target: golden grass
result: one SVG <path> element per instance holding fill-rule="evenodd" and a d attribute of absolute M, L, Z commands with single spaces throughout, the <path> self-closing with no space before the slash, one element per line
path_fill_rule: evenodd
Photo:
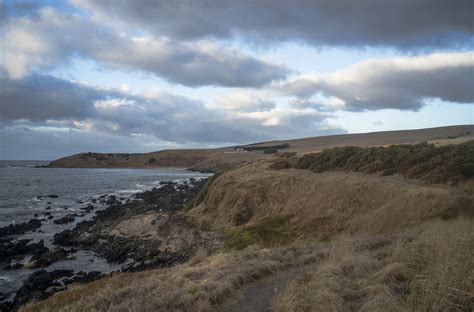
<path fill-rule="evenodd" d="M 410 286 L 410 292 L 408 298 L 408 305 L 412 310 L 423 311 L 447 311 L 451 310 L 466 311 L 474 311 L 474 224 L 470 219 L 450 224 L 441 224 L 428 230 L 421 235 L 419 239 L 399 252 L 398 257 L 401 261 L 405 261 L 415 273 Z"/>
<path fill-rule="evenodd" d="M 334 242 L 327 258 L 315 272 L 308 272 L 291 283 L 289 287 L 278 299 L 275 304 L 275 311 L 472 311 L 474 307 L 474 276 L 473 272 L 474 246 L 474 221 L 469 219 L 431 223 L 419 236 L 385 240 L 381 239 L 380 244 L 364 244 L 364 240 L 352 240 L 342 239 Z"/>
<path fill-rule="evenodd" d="M 181 265 L 168 269 L 158 269 L 135 273 L 118 273 L 106 278 L 87 284 L 77 286 L 63 292 L 56 294 L 44 301 L 34 304 L 29 304 L 21 308 L 21 311 L 137 311 L 211 311 L 234 291 L 243 285 L 285 268 L 315 263 L 322 258 L 325 249 L 317 245 L 266 249 L 248 249 L 244 251 L 223 253 L 207 257 L 200 256 L 186 264 Z"/>
<path fill-rule="evenodd" d="M 189 211 L 190 215 L 208 228 L 224 232 L 228 248 L 209 256 L 203 248 L 189 262 L 167 269 L 157 269 L 134 273 L 119 273 L 91 283 L 77 286 L 53 296 L 42 302 L 23 306 L 21 311 L 211 311 L 218 310 L 221 303 L 244 285 L 279 271 L 314 263 L 319 265 L 305 267 L 306 271 L 292 282 L 275 303 L 275 310 L 281 311 L 474 311 L 473 284 L 474 248 L 473 193 L 472 188 L 427 185 L 397 177 L 385 177 L 354 173 L 330 172 L 316 174 L 308 170 L 268 170 L 266 161 L 259 161 L 225 172 L 209 184 L 200 204 Z"/>
<path fill-rule="evenodd" d="M 25 305 L 20 311 L 217 311 L 221 303 L 239 288 L 246 284 L 282 270 L 316 263 L 320 265 L 307 265 L 308 269 L 291 282 L 287 290 L 282 293 L 274 304 L 274 311 L 472 311 L 474 307 L 474 276 L 473 272 L 474 246 L 474 220 L 466 217 L 445 221 L 433 221 L 396 235 L 384 235 L 359 238 L 342 235 L 331 242 L 328 249 L 325 245 L 302 243 L 286 247 L 260 249 L 256 247 L 209 256 L 202 251 L 186 264 L 167 269 L 158 269 L 135 273 L 121 273 L 84 285 L 79 285 L 39 303 Z"/>
<path fill-rule="evenodd" d="M 473 193 L 462 193 L 458 188 L 428 185 L 398 177 L 384 177 L 359 173 L 327 172 L 316 174 L 308 170 L 287 169 L 275 171 L 267 169 L 268 161 L 248 164 L 222 174 L 211 184 L 201 204 L 189 211 L 198 219 L 204 220 L 215 229 L 232 228 L 243 225 L 250 226 L 277 215 L 292 215 L 287 226 L 308 237 L 328 240 L 343 232 L 354 234 L 387 234 L 407 227 L 414 226 L 434 218 L 452 218 L 462 214 L 472 214 L 473 210 L 467 208 L 473 201 Z"/>
<path fill-rule="evenodd" d="M 258 244 L 264 247 L 271 247 L 271 246 L 287 244 L 297 239 L 298 233 L 290 228 L 288 224 L 289 222 L 289 216 L 276 215 L 262 220 L 252 225 L 240 227 L 225 229 L 224 233 L 226 240 L 226 244 L 228 248 L 241 250 L 251 245 Z"/>

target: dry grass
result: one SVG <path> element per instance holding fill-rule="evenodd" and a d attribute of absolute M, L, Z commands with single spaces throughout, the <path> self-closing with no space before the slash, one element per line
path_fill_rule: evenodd
<path fill-rule="evenodd" d="M 474 222 L 467 220 L 449 225 L 445 224 L 431 228 L 422 234 L 419 239 L 399 252 L 395 260 L 406 262 L 415 274 L 411 282 L 408 298 L 408 305 L 412 310 L 423 311 L 448 311 L 452 310 L 463 311 L 474 311 Z"/>
<path fill-rule="evenodd" d="M 437 140 L 444 141 L 450 141 L 450 144 L 456 143 L 464 141 L 458 140 L 458 137 L 464 139 L 467 138 L 471 140 L 474 139 L 474 125 L 465 125 L 463 126 L 454 126 L 435 128 L 413 130 L 395 131 L 379 132 L 355 134 L 341 135 L 335 135 L 291 140 L 264 142 L 266 143 L 255 144 L 252 146 L 269 146 L 287 143 L 291 146 L 283 151 L 303 153 L 320 151 L 329 148 L 345 146 L 377 146 L 399 144 L 412 144 L 420 142 Z M 446 139 L 449 137 L 457 137 L 456 139 Z"/>
<path fill-rule="evenodd" d="M 244 251 L 223 253 L 207 257 L 200 256 L 186 264 L 167 269 L 158 269 L 135 273 L 119 273 L 103 279 L 84 285 L 77 286 L 66 291 L 56 294 L 45 301 L 24 306 L 20 311 L 105 311 L 211 311 L 235 290 L 245 284 L 285 268 L 314 263 L 322 258 L 325 249 L 318 245 L 267 249 L 248 249 Z"/>
<path fill-rule="evenodd" d="M 121 154 L 86 153 L 78 154 L 56 160 L 51 165 L 55 167 L 136 167 L 140 168 L 163 167 L 171 167 L 204 169 L 217 171 L 228 168 L 245 161 L 251 161 L 269 156 L 263 153 L 247 152 L 235 153 L 233 146 L 228 148 L 167 150 L 149 153 Z M 328 136 L 252 144 L 252 147 L 290 144 L 289 148 L 283 151 L 300 152 L 314 152 L 338 146 L 378 146 L 390 144 L 412 144 L 416 142 L 447 139 L 449 137 L 457 137 L 474 139 L 472 135 L 467 136 L 466 133 L 474 133 L 474 126 L 470 125 L 454 126 L 403 131 L 376 132 L 372 133 Z M 446 140 L 451 144 L 457 143 L 459 139 Z"/>
<path fill-rule="evenodd" d="M 230 248 L 210 256 L 202 249 L 189 262 L 171 268 L 132 273 L 119 273 L 85 285 L 80 285 L 55 295 L 42 302 L 23 306 L 21 311 L 85 311 L 98 310 L 121 311 L 216 311 L 224 300 L 244 285 L 278 271 L 314 263 L 321 264 L 306 267 L 308 271 L 293 281 L 276 303 L 275 310 L 283 311 L 474 311 L 473 287 L 474 283 L 474 249 L 473 188 L 428 185 L 398 177 L 386 177 L 358 173 L 336 172 L 314 173 L 308 170 L 270 170 L 265 160 L 240 166 L 215 178 L 201 195 L 199 205 L 187 212 L 206 228 L 225 232 Z"/>
<path fill-rule="evenodd" d="M 276 311 L 472 311 L 474 307 L 474 262 L 474 221 L 469 219 L 462 219 L 445 222 L 441 221 L 432 223 L 424 229 L 421 234 L 412 239 L 404 238 L 393 239 L 348 240 L 342 239 L 334 242 L 327 258 L 315 272 L 308 272 L 293 282 L 286 291 L 280 296 L 275 305 Z"/>
<path fill-rule="evenodd" d="M 218 149 L 194 149 L 166 150 L 148 153 L 123 154 L 103 153 L 85 153 L 77 154 L 59 159 L 52 162 L 49 166 L 56 167 L 89 168 L 109 168 L 113 167 L 150 168 L 162 167 L 169 168 L 193 168 L 199 170 L 211 170 L 215 171 L 229 168 L 239 163 L 267 157 L 267 155 L 260 153 L 224 153 L 224 151 L 234 149 L 226 148 L 220 148 Z"/>
<path fill-rule="evenodd" d="M 225 237 L 227 241 L 227 246 L 228 248 L 241 250 L 251 245 L 258 244 L 261 246 L 268 247 L 287 244 L 297 239 L 298 233 L 290 228 L 288 224 L 289 220 L 289 216 L 283 216 L 277 215 L 260 221 L 257 223 L 252 225 L 228 229 L 224 230 Z"/>
<path fill-rule="evenodd" d="M 189 211 L 198 219 L 207 221 L 215 229 L 230 228 L 255 225 L 269 218 L 281 215 L 292 216 L 288 221 L 288 227 L 307 238 L 314 238 L 328 240 L 341 233 L 374 235 L 392 233 L 402 228 L 413 226 L 434 218 L 453 218 L 459 215 L 474 213 L 469 207 L 473 201 L 473 195 L 455 188 L 426 185 L 399 177 L 384 177 L 358 173 L 334 172 L 314 173 L 308 170 L 287 169 L 283 170 L 271 170 L 267 168 L 268 162 L 258 162 L 245 165 L 222 174 L 209 185 L 200 205 Z"/>
<path fill-rule="evenodd" d="M 459 218 L 448 221 L 432 221 L 398 235 L 374 236 L 356 239 L 345 236 L 337 237 L 328 248 L 320 244 L 305 245 L 301 243 L 288 247 L 258 249 L 250 247 L 242 251 L 228 252 L 209 256 L 203 252 L 187 263 L 170 269 L 158 269 L 135 273 L 121 273 L 84 285 L 77 286 L 39 303 L 24 306 L 20 311 L 89 311 L 93 310 L 124 311 L 216 311 L 224 300 L 242 286 L 276 272 L 298 266 L 303 268 L 308 264 L 321 263 L 317 266 L 308 265 L 313 271 L 306 271 L 290 283 L 289 288 L 275 301 L 274 309 L 278 311 L 472 311 L 474 307 L 473 271 L 474 247 L 474 220 L 467 218 Z"/>

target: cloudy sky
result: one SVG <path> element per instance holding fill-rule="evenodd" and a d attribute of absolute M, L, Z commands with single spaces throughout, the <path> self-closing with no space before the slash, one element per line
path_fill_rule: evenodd
<path fill-rule="evenodd" d="M 26 1 L 0 0 L 0 159 L 50 159 L 85 151 L 110 152 L 144 152 L 168 148 L 216 147 L 261 141 L 337 134 L 420 128 L 474 123 L 474 2 L 470 0 L 406 0 L 314 1 L 292 0 L 184 1 L 114 0 Z"/>

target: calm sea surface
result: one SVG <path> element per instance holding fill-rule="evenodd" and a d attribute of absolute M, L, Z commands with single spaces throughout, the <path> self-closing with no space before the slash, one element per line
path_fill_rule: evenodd
<path fill-rule="evenodd" d="M 115 194 L 119 197 L 128 197 L 133 194 L 158 186 L 160 181 L 176 181 L 188 179 L 192 177 L 198 178 L 206 175 L 181 170 L 159 169 L 75 169 L 53 168 L 33 168 L 28 166 L 49 163 L 47 162 L 13 161 L 0 161 L 0 228 L 13 222 L 17 223 L 26 221 L 32 218 L 34 214 L 43 212 L 45 207 L 50 206 L 54 217 L 67 214 L 76 208 L 83 207 L 78 202 L 84 202 L 93 197 L 98 197 L 103 194 Z M 58 195 L 58 198 L 47 198 L 48 195 Z M 69 210 L 65 209 L 66 205 Z"/>

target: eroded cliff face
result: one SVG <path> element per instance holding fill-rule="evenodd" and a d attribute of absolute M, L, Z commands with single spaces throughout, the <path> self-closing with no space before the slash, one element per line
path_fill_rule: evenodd
<path fill-rule="evenodd" d="M 219 176 L 208 187 L 202 203 L 190 212 L 195 216 L 206 220 L 215 228 L 221 228 L 255 224 L 275 215 L 287 216 L 289 225 L 295 228 L 303 236 L 311 236 L 329 238 L 340 233 L 357 234 L 383 234 L 418 225 L 428 220 L 438 218 L 447 219 L 466 214 L 472 214 L 473 195 L 469 188 L 427 185 L 415 180 L 408 180 L 398 176 L 385 176 L 336 171 L 317 173 L 307 170 L 288 169 L 282 170 L 270 170 L 268 161 L 260 161 L 250 164 L 242 165 Z"/>

